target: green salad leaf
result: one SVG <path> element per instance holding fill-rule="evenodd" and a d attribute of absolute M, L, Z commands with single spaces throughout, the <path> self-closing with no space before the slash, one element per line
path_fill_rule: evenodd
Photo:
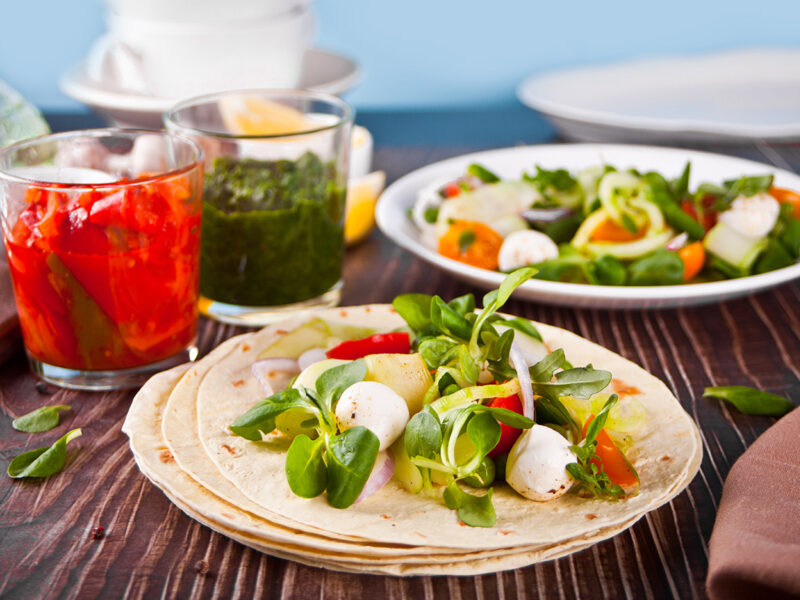
<path fill-rule="evenodd" d="M 443 496 L 446 504 L 451 509 L 457 511 L 458 518 L 465 524 L 475 527 L 493 527 L 496 522 L 496 514 L 491 500 L 494 489 L 489 488 L 486 494 L 481 496 L 472 495 L 462 490 L 454 480 L 445 489 Z"/>
<path fill-rule="evenodd" d="M 747 197 L 753 196 L 759 193 L 768 192 L 773 185 L 774 175 L 763 175 L 761 176 L 743 176 L 738 178 L 725 181 L 722 185 L 726 188 L 725 201 L 730 202 L 740 195 Z"/>
<path fill-rule="evenodd" d="M 479 465 L 471 475 L 464 477 L 463 482 L 473 488 L 489 488 L 495 480 L 496 476 L 496 468 L 494 460 L 485 455 Z"/>
<path fill-rule="evenodd" d="M 392 306 L 414 332 L 420 337 L 424 337 L 430 335 L 436 335 L 431 318 L 431 308 L 432 296 L 424 294 L 413 293 L 400 295 L 394 298 L 392 302 Z"/>
<path fill-rule="evenodd" d="M 541 335 L 534 325 L 529 320 L 517 317 L 518 318 L 505 319 L 502 324 L 518 331 L 538 341 L 544 341 Z"/>
<path fill-rule="evenodd" d="M 476 411 L 474 415 L 467 423 L 466 432 L 474 447 L 477 455 L 480 455 L 480 460 L 494 448 L 500 440 L 501 432 L 501 428 L 494 416 L 490 412 Z"/>
<path fill-rule="evenodd" d="M 705 230 L 701 224 L 681 209 L 680 202 L 688 195 L 688 181 L 690 170 L 690 163 L 687 163 L 682 175 L 671 184 L 666 181 L 663 176 L 656 172 L 644 173 L 643 178 L 647 185 L 645 192 L 648 199 L 659 207 L 665 219 L 671 226 L 680 231 L 685 232 L 694 240 L 702 239 L 705 234 Z"/>
<path fill-rule="evenodd" d="M 345 431 L 329 440 L 326 456 L 327 462 L 327 496 L 329 504 L 337 508 L 345 508 L 353 504 L 360 494 L 373 468 L 379 449 L 380 443 L 376 435 L 366 427 L 356 426 Z"/>
<path fill-rule="evenodd" d="M 367 373 L 366 362 L 362 359 L 358 359 L 331 368 L 322 373 L 317 379 L 315 385 L 318 401 L 322 403 L 327 412 L 332 412 L 345 389 L 358 382 L 363 381 Z"/>
<path fill-rule="evenodd" d="M 262 435 L 270 434 L 275 428 L 275 417 L 293 408 L 304 408 L 316 415 L 320 415 L 320 408 L 308 399 L 299 389 L 290 388 L 276 394 L 257 404 L 247 412 L 236 419 L 229 427 L 233 433 L 250 441 L 262 441 Z"/>
<path fill-rule="evenodd" d="M 549 382 L 552 378 L 556 371 L 561 370 L 571 369 L 572 365 L 567 360 L 563 349 L 559 348 L 551 352 L 530 368 L 531 377 L 533 381 L 542 382 Z"/>
<path fill-rule="evenodd" d="M 59 411 L 70 410 L 70 406 L 64 405 L 56 405 L 54 406 L 44 406 L 17 418 L 12 421 L 12 426 L 15 430 L 28 433 L 38 433 L 48 431 L 58 426 L 60 421 Z"/>
<path fill-rule="evenodd" d="M 441 424 L 433 411 L 423 410 L 414 415 L 406 426 L 404 442 L 406 452 L 409 457 L 420 457 L 432 459 L 439 453 L 442 442 L 442 435 Z"/>
<path fill-rule="evenodd" d="M 327 486 L 328 471 L 323 458 L 323 454 L 326 448 L 324 437 L 313 440 L 304 434 L 299 434 L 293 440 L 287 453 L 285 464 L 285 471 L 288 483 L 293 493 L 304 498 L 312 498 L 321 494 Z"/>
<path fill-rule="evenodd" d="M 484 183 L 495 183 L 501 181 L 498 176 L 481 165 L 476 163 L 471 163 L 467 169 L 467 174 L 478 178 Z"/>
<path fill-rule="evenodd" d="M 745 386 L 717 386 L 705 388 L 703 397 L 720 399 L 733 404 L 742 414 L 781 417 L 794 409 L 795 405 L 789 400 L 781 396 Z"/>
<path fill-rule="evenodd" d="M 433 296 L 431 300 L 430 311 L 430 317 L 433 324 L 440 332 L 460 340 L 468 340 L 472 332 L 472 325 L 467 319 L 437 296 Z"/>
<path fill-rule="evenodd" d="M 555 381 L 533 381 L 533 389 L 536 394 L 552 400 L 557 400 L 562 396 L 574 396 L 580 398 L 588 398 L 592 395 L 601 391 L 610 383 L 612 376 L 610 372 L 593 368 L 589 367 L 577 367 L 560 371 L 555 374 Z"/>
<path fill-rule="evenodd" d="M 28 451 L 12 459 L 7 469 L 7 474 L 13 478 L 47 477 L 61 471 L 66 461 L 66 448 L 68 443 L 82 434 L 81 429 L 74 429 L 65 434 L 50 446 Z"/>
<path fill-rule="evenodd" d="M 683 262 L 676 253 L 661 248 L 629 264 L 629 284 L 639 286 L 664 285 L 675 285 L 683 282 L 684 267 Z"/>

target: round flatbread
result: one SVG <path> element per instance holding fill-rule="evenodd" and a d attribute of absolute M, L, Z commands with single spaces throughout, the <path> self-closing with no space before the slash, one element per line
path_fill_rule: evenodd
<path fill-rule="evenodd" d="M 493 499 L 498 523 L 492 528 L 466 528 L 441 501 L 408 492 L 392 481 L 370 498 L 344 510 L 332 508 L 323 496 L 302 500 L 290 491 L 284 473 L 286 439 L 253 443 L 230 433 L 228 425 L 264 397 L 264 392 L 249 370 L 258 355 L 301 322 L 297 320 L 270 326 L 248 339 L 211 367 L 199 387 L 197 398 L 198 438 L 221 474 L 252 502 L 279 516 L 332 535 L 346 536 L 358 532 L 358 537 L 375 544 L 421 545 L 466 550 L 474 550 L 555 544 L 585 536 L 589 531 L 620 526 L 663 504 L 686 486 L 698 469 L 701 450 L 696 426 L 664 384 L 637 365 L 608 350 L 564 330 L 536 323 L 549 349 L 563 348 L 570 362 L 611 371 L 617 381 L 639 392 L 634 395 L 647 414 L 646 423 L 633 437 L 628 457 L 638 471 L 642 484 L 639 493 L 616 502 L 585 497 L 571 493 L 551 502 L 539 503 L 526 500 L 504 484 L 496 486 Z M 388 331 L 404 324 L 388 304 L 326 310 L 317 314 L 327 321 L 370 327 Z"/>
<path fill-rule="evenodd" d="M 551 558 L 571 551 L 575 551 L 618 533 L 618 528 L 602 530 L 564 544 L 434 556 L 424 547 L 416 547 L 417 555 L 408 555 L 396 551 L 388 555 L 389 559 L 376 559 L 366 545 L 339 542 L 280 527 L 225 502 L 201 486 L 178 467 L 159 432 L 167 401 L 176 384 L 183 380 L 190 365 L 183 365 L 152 377 L 136 396 L 122 430 L 130 436 L 135 459 L 142 472 L 164 491 L 168 498 L 189 516 L 225 535 L 261 551 L 307 564 L 338 570 L 402 575 L 425 574 L 473 574 L 500 570 Z"/>

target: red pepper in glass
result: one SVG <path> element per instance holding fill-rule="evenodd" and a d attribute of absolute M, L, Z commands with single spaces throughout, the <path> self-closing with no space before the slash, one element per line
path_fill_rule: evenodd
<path fill-rule="evenodd" d="M 194 343 L 197 331 L 202 170 L 199 149 L 196 160 L 188 166 L 161 174 L 137 173 L 133 178 L 98 184 L 61 184 L 19 180 L 13 183 L 24 203 L 13 220 L 4 221 L 6 248 L 24 343 L 32 364 L 84 372 L 116 372 L 155 364 L 175 356 Z"/>

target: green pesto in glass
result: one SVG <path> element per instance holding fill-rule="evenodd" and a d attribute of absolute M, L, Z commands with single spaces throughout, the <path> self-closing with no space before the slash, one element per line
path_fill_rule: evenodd
<path fill-rule="evenodd" d="M 325 163 L 315 154 L 307 152 L 298 159 L 270 161 L 245 158 L 220 157 L 215 159 L 204 183 L 200 292 L 207 299 L 243 306 L 278 306 L 312 299 L 326 292 L 340 280 L 343 248 L 345 189 L 338 185 L 338 174 L 333 163 Z"/>

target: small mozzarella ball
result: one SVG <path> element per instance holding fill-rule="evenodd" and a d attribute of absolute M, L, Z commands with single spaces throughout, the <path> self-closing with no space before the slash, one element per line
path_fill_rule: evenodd
<path fill-rule="evenodd" d="M 558 254 L 558 247 L 552 239 L 545 234 L 534 230 L 524 230 L 511 233 L 505 240 L 500 250 L 498 258 L 500 271 L 511 271 L 518 268 L 556 258 Z"/>
<path fill-rule="evenodd" d="M 720 214 L 719 220 L 744 235 L 756 239 L 764 237 L 772 230 L 776 223 L 780 212 L 780 206 L 777 200 L 767 193 L 763 192 L 750 197 L 739 196 L 731 203 L 730 208 Z"/>
<path fill-rule="evenodd" d="M 379 450 L 384 450 L 392 444 L 403 432 L 410 418 L 408 407 L 404 399 L 389 387 L 378 382 L 362 381 L 352 385 L 345 390 L 336 405 L 335 414 L 341 430 L 345 430 L 360 425 L 369 429 L 377 436 L 380 443 Z"/>
<path fill-rule="evenodd" d="M 575 455 L 570 448 L 570 443 L 561 435 L 549 427 L 535 424 L 532 428 L 524 432 L 518 439 L 509 453 L 506 466 L 506 481 L 515 490 L 524 497 L 537 501 L 546 501 L 557 498 L 567 492 L 575 482 L 566 470 L 566 465 L 577 461 Z"/>

